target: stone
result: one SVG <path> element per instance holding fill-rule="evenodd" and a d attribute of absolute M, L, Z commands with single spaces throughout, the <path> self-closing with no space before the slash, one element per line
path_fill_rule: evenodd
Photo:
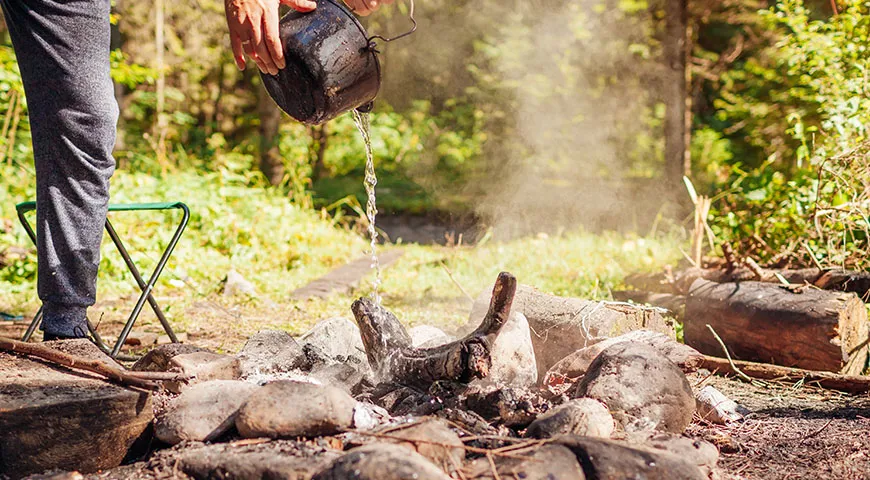
<path fill-rule="evenodd" d="M 568 401 L 539 416 L 528 428 L 525 435 L 532 438 L 548 438 L 563 434 L 572 434 L 605 438 L 609 438 L 613 433 L 615 426 L 613 418 L 605 405 L 599 401 L 589 398 L 581 398 Z"/>
<path fill-rule="evenodd" d="M 638 448 L 611 440 L 571 435 L 566 435 L 553 438 L 554 443 L 569 448 L 579 460 L 587 478 L 606 480 L 638 479 L 651 480 L 708 480 L 700 468 L 691 462 L 672 454 L 648 448 Z"/>
<path fill-rule="evenodd" d="M 418 453 L 446 472 L 451 472 L 461 465 L 465 456 L 464 444 L 457 434 L 450 429 L 445 420 L 433 417 L 425 417 L 407 427 L 396 430 L 394 425 L 387 431 L 390 439 L 379 438 L 378 441 L 393 443 L 404 446 Z"/>
<path fill-rule="evenodd" d="M 532 337 L 539 378 L 543 378 L 548 370 L 557 362 L 572 353 L 591 344 L 597 338 L 618 336 L 633 330 L 644 329 L 660 332 L 675 339 L 674 323 L 665 319 L 657 309 L 612 302 L 594 301 L 568 297 L 561 297 L 544 293 L 528 285 L 518 285 L 511 311 L 524 314 L 532 331 Z M 488 310 L 491 293 L 490 287 L 478 296 L 472 308 L 468 324 L 460 330 L 458 336 L 474 329 Z"/>
<path fill-rule="evenodd" d="M 353 321 L 343 317 L 334 317 L 319 321 L 311 330 L 299 337 L 299 343 L 304 346 L 311 345 L 327 356 L 337 360 L 343 357 L 352 357 L 358 360 L 361 365 L 368 366 L 368 362 L 359 329 Z"/>
<path fill-rule="evenodd" d="M 254 285 L 235 270 L 231 269 L 227 274 L 224 280 L 223 289 L 223 296 L 226 297 L 243 296 L 252 297 L 256 295 L 256 289 Z"/>
<path fill-rule="evenodd" d="M 736 422 L 741 421 L 749 411 L 732 400 L 723 394 L 713 386 L 709 385 L 695 393 L 696 405 L 697 412 L 702 419 L 706 421 L 723 425 Z"/>
<path fill-rule="evenodd" d="M 545 445 L 529 451 L 520 450 L 510 453 L 527 458 L 512 458 L 497 456 L 493 456 L 493 462 L 500 479 L 549 480 L 582 480 L 586 478 L 576 457 L 570 449 L 560 445 Z M 467 478 L 497 480 L 493 474 L 493 468 L 486 457 L 481 457 L 471 462 L 467 468 Z"/>
<path fill-rule="evenodd" d="M 165 410 L 158 415 L 154 426 L 155 436 L 162 441 L 172 445 L 185 441 L 210 441 L 219 437 L 232 427 L 239 409 L 245 402 L 259 387 L 253 384 L 236 380 L 214 380 L 191 386 L 169 402 Z"/>
<path fill-rule="evenodd" d="M 190 378 L 185 382 L 164 382 L 164 387 L 171 392 L 177 394 L 191 385 L 212 380 L 238 380 L 241 375 L 240 362 L 236 357 L 208 352 L 195 352 L 186 354 L 177 355 L 170 359 L 168 370 L 178 372 L 186 375 Z"/>
<path fill-rule="evenodd" d="M 71 370 L 26 357 L 0 352 L 0 474 L 16 478 L 53 469 L 76 469 L 83 473 L 114 468 L 129 454 L 141 453 L 151 439 L 150 426 L 153 418 L 152 397 L 149 392 L 124 388 L 93 374 Z M 78 356 L 111 364 L 115 362 L 86 339 L 44 343 L 45 345 Z"/>
<path fill-rule="evenodd" d="M 288 380 L 278 380 L 262 386 L 255 391 L 240 410 L 235 424 L 240 434 L 245 438 L 260 437 L 283 438 L 304 437 L 313 437 L 339 433 L 353 426 L 354 412 L 357 402 L 348 394 L 339 388 Z"/>
<path fill-rule="evenodd" d="M 157 344 L 159 336 L 159 334 L 150 332 L 131 332 L 129 336 L 125 340 L 125 345 L 144 347 L 151 347 Z"/>
<path fill-rule="evenodd" d="M 317 383 L 324 385 L 329 385 L 340 388 L 349 393 L 355 391 L 360 384 L 366 379 L 365 373 L 368 369 L 364 370 L 362 365 L 353 365 L 352 359 L 345 363 L 331 362 L 314 366 L 308 375 L 310 379 Z"/>
<path fill-rule="evenodd" d="M 708 470 L 715 468 L 719 458 L 719 452 L 715 445 L 701 439 L 696 439 L 664 432 L 638 432 L 626 434 L 624 441 L 637 448 L 648 448 L 673 454 L 698 466 Z"/>
<path fill-rule="evenodd" d="M 170 367 L 170 360 L 177 355 L 199 352 L 207 352 L 208 350 L 187 344 L 177 343 L 169 343 L 171 344 L 161 345 L 151 350 L 136 362 L 134 364 L 131 369 L 135 371 L 145 371 L 166 372 Z"/>
<path fill-rule="evenodd" d="M 385 409 L 373 404 L 365 402 L 358 402 L 354 409 L 353 418 L 353 428 L 359 430 L 371 430 L 390 421 L 392 417 Z"/>
<path fill-rule="evenodd" d="M 572 396 L 594 398 L 605 403 L 619 426 L 627 431 L 660 430 L 675 433 L 682 433 L 691 421 L 695 408 L 695 402 L 689 382 L 680 368 L 657 350 L 645 344 L 633 342 L 623 342 L 609 347 L 600 353 L 592 363 L 583 379 L 576 384 Z"/>
<path fill-rule="evenodd" d="M 493 345 L 491 352 L 492 365 L 486 378 L 476 380 L 472 383 L 517 387 L 531 387 L 537 383 L 538 375 L 535 353 L 533 346 L 528 322 L 523 314 L 519 312 L 512 312 L 508 320 L 499 333 Z"/>
<path fill-rule="evenodd" d="M 352 449 L 347 453 L 333 462 L 330 466 L 313 477 L 313 480 L 415 480 L 450 480 L 449 476 L 421 455 L 404 447 L 387 443 L 375 443 Z"/>
<path fill-rule="evenodd" d="M 583 376 L 591 363 L 603 350 L 615 344 L 632 341 L 649 345 L 655 348 L 687 373 L 697 370 L 703 360 L 703 354 L 689 346 L 678 342 L 669 336 L 661 333 L 645 330 L 636 330 L 617 337 L 607 338 L 578 350 L 559 361 L 548 372 L 542 384 L 549 386 L 558 375 L 574 381 Z"/>
<path fill-rule="evenodd" d="M 236 355 L 240 363 L 241 379 L 260 376 L 265 376 L 288 372 L 299 369 L 307 363 L 301 346 L 285 331 L 273 330 L 264 330 L 258 332 L 249 338 L 242 350 Z"/>
<path fill-rule="evenodd" d="M 339 451 L 288 440 L 281 440 L 252 445 L 214 444 L 184 449 L 178 457 L 178 469 L 185 474 L 198 480 L 224 479 L 229 480 L 269 479 L 308 480 L 315 474 L 326 467 L 341 455 Z"/>
<path fill-rule="evenodd" d="M 412 346 L 419 348 L 429 348 L 448 343 L 455 339 L 438 328 L 428 325 L 419 325 L 409 329 L 408 332 L 412 340 Z"/>

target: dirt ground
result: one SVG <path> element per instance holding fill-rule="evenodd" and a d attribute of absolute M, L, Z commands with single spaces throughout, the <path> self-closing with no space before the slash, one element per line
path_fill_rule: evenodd
<path fill-rule="evenodd" d="M 870 395 L 848 395 L 822 389 L 809 385 L 796 385 L 773 382 L 762 385 L 753 385 L 704 373 L 690 375 L 690 381 L 696 389 L 706 385 L 712 385 L 751 411 L 744 422 L 728 427 L 693 423 L 686 434 L 703 438 L 718 446 L 721 453 L 719 465 L 726 478 L 769 480 L 804 479 L 870 479 Z M 228 332 L 217 329 L 188 334 L 187 341 L 208 348 L 229 344 L 241 346 L 243 338 L 228 340 L 225 336 Z M 0 335 L 15 337 L 20 336 L 26 326 L 23 322 L 0 322 Z M 120 317 L 117 321 L 104 321 L 101 331 L 105 330 L 109 336 L 121 327 Z"/>
<path fill-rule="evenodd" d="M 870 397 L 866 394 L 853 396 L 820 389 L 812 386 L 771 383 L 765 386 L 755 386 L 740 381 L 718 377 L 707 377 L 697 374 L 690 378 L 696 386 L 711 384 L 737 402 L 751 411 L 744 422 L 734 426 L 726 427 L 693 423 L 687 433 L 705 438 L 720 447 L 720 468 L 732 478 L 767 480 L 808 479 L 836 479 L 841 480 L 870 479 Z"/>

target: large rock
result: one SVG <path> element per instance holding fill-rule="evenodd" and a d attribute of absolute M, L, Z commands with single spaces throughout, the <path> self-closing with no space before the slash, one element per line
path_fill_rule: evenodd
<path fill-rule="evenodd" d="M 164 387 L 171 392 L 178 393 L 191 385 L 212 380 L 238 380 L 241 375 L 240 363 L 237 357 L 207 352 L 195 352 L 186 354 L 177 355 L 170 359 L 168 370 L 182 373 L 189 378 L 184 382 L 164 382 Z"/>
<path fill-rule="evenodd" d="M 702 354 L 689 346 L 678 342 L 671 337 L 662 333 L 645 330 L 638 330 L 616 337 L 608 338 L 578 350 L 559 361 L 549 370 L 543 381 L 544 385 L 553 384 L 555 379 L 562 378 L 572 380 L 583 376 L 594 359 L 604 350 L 613 345 L 626 342 L 634 342 L 643 343 L 653 347 L 686 372 L 695 371 L 701 364 L 704 358 Z"/>
<path fill-rule="evenodd" d="M 710 471 L 716 467 L 719 457 L 719 452 L 715 445 L 701 439 L 695 439 L 664 432 L 637 432 L 626 434 L 624 440 L 636 448 L 649 448 L 670 453 L 690 462 L 706 471 Z"/>
<path fill-rule="evenodd" d="M 577 384 L 572 396 L 593 398 L 604 402 L 619 425 L 627 431 L 658 430 L 680 433 L 690 424 L 695 408 L 695 402 L 690 385 L 681 369 L 653 347 L 636 342 L 623 342 L 603 350 L 592 363 L 583 379 Z"/>
<path fill-rule="evenodd" d="M 486 378 L 474 381 L 477 383 L 517 387 L 531 387 L 537 383 L 538 376 L 535 353 L 532 343 L 528 321 L 521 312 L 512 312 L 508 320 L 499 333 L 493 345 L 491 352 L 492 365 Z"/>
<path fill-rule="evenodd" d="M 151 395 L 147 392 L 121 387 L 90 373 L 74 372 L 62 367 L 53 367 L 44 362 L 0 352 L 0 476 L 5 475 L 15 478 L 51 469 L 75 469 L 86 473 L 117 467 L 127 454 L 147 445 L 151 437 L 150 426 L 153 416 Z M 45 345 L 79 356 L 108 363 L 115 363 L 87 340 L 69 340 L 60 342 L 46 342 Z"/>
<path fill-rule="evenodd" d="M 353 321 L 343 317 L 333 317 L 318 322 L 314 327 L 299 338 L 299 343 L 303 346 L 309 345 L 331 358 L 336 359 L 351 357 L 358 361 L 359 365 L 368 366 L 368 362 L 359 329 Z"/>
<path fill-rule="evenodd" d="M 675 338 L 674 324 L 662 316 L 658 310 L 619 303 L 590 301 L 577 298 L 563 297 L 546 294 L 528 285 L 518 285 L 511 311 L 523 313 L 534 333 L 532 337 L 539 378 L 543 377 L 554 364 L 568 355 L 602 337 L 614 337 L 634 330 L 645 329 L 663 333 Z M 475 301 L 468 324 L 459 331 L 460 335 L 473 330 L 484 316 L 489 306 L 492 289 L 486 289 Z"/>
<path fill-rule="evenodd" d="M 568 448 L 576 455 L 582 466 L 587 478 L 599 480 L 619 480 L 632 479 L 655 480 L 707 480 L 707 476 L 693 463 L 675 455 L 647 448 L 635 448 L 616 441 L 587 437 L 569 435 L 555 438 L 554 443 Z"/>
<path fill-rule="evenodd" d="M 184 449 L 178 457 L 178 469 L 197 480 L 212 480 L 287 479 L 298 480 L 309 479 L 341 455 L 339 451 L 314 446 L 309 443 L 281 440 L 261 444 L 234 446 L 230 444 L 205 445 Z"/>
<path fill-rule="evenodd" d="M 484 457 L 477 459 L 470 463 L 467 469 L 467 477 L 477 479 L 490 479 L 495 480 L 504 479 L 543 480 L 582 480 L 586 478 L 576 457 L 570 449 L 560 445 L 545 445 L 541 447 L 535 447 L 529 451 L 521 451 L 511 452 L 512 457 L 493 456 L 493 461 L 498 478 L 493 474 L 493 467 L 488 458 Z"/>
<path fill-rule="evenodd" d="M 388 432 L 389 439 L 378 439 L 378 441 L 394 443 L 407 447 L 423 456 L 446 472 L 451 472 L 463 462 L 465 455 L 464 444 L 457 434 L 449 428 L 444 420 L 436 418 L 424 418 L 406 428 Z"/>
<path fill-rule="evenodd" d="M 208 350 L 187 344 L 177 343 L 172 343 L 161 345 L 151 350 L 136 362 L 134 364 L 131 369 L 135 371 L 147 371 L 166 372 L 170 367 L 170 362 L 172 358 L 179 355 L 200 352 L 208 352 Z"/>
<path fill-rule="evenodd" d="M 384 443 L 377 443 L 356 448 L 339 458 L 330 466 L 313 477 L 314 480 L 450 480 L 449 476 L 421 455 L 402 446 Z"/>
<path fill-rule="evenodd" d="M 243 437 L 266 437 L 277 438 L 310 437 L 335 434 L 353 426 L 354 410 L 357 402 L 344 391 L 336 387 L 286 380 L 279 380 L 263 386 L 256 390 L 240 410 L 236 422 L 237 429 Z"/>
<path fill-rule="evenodd" d="M 210 441 L 216 439 L 234 425 L 236 414 L 251 394 L 258 389 L 256 385 L 241 381 L 227 380 L 215 380 L 194 385 L 184 390 L 180 395 L 169 402 L 165 411 L 160 414 L 155 422 L 155 435 L 163 442 L 174 445 L 183 441 Z"/>
<path fill-rule="evenodd" d="M 250 337 L 241 351 L 237 354 L 240 364 L 241 378 L 247 378 L 256 379 L 260 376 L 266 376 L 289 372 L 303 367 L 307 364 L 302 348 L 287 332 L 275 330 L 263 330 Z"/>
<path fill-rule="evenodd" d="M 539 416 L 527 429 L 526 436 L 534 438 L 547 438 L 564 434 L 571 434 L 607 438 L 611 436 L 615 427 L 613 418 L 606 406 L 599 401 L 589 398 L 572 399 Z"/>
<path fill-rule="evenodd" d="M 428 325 L 420 325 L 408 329 L 408 334 L 410 335 L 413 347 L 424 348 L 428 348 L 448 343 L 455 339 L 438 328 Z"/>

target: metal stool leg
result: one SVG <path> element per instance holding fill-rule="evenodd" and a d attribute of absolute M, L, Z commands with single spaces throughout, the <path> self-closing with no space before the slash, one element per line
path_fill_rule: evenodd
<path fill-rule="evenodd" d="M 22 336 L 22 341 L 26 342 L 30 340 L 30 339 L 37 327 L 40 323 L 42 319 L 43 313 L 43 308 L 44 307 L 40 306 L 31 323 L 28 327 L 23 337 Z"/>
<path fill-rule="evenodd" d="M 181 204 L 179 208 L 184 211 L 182 220 L 159 261 L 155 269 L 144 288 L 139 298 L 112 351 L 111 357 L 116 357 L 130 332 L 143 307 L 146 300 L 151 293 L 171 254 L 184 231 L 189 220 L 190 213 L 186 205 Z"/>

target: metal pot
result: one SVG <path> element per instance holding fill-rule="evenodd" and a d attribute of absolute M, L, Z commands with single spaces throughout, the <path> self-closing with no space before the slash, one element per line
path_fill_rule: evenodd
<path fill-rule="evenodd" d="M 317 0 L 317 9 L 306 13 L 291 11 L 281 18 L 279 32 L 287 65 L 275 75 L 261 73 L 261 78 L 268 93 L 281 109 L 300 122 L 317 126 L 353 108 L 363 111 L 369 111 L 380 87 L 380 68 L 374 38 L 391 41 L 413 33 L 417 26 L 413 16 L 413 1 L 411 5 L 410 17 L 414 27 L 408 32 L 393 38 L 385 38 L 377 35 L 369 37 L 361 24 L 340 0 Z"/>

